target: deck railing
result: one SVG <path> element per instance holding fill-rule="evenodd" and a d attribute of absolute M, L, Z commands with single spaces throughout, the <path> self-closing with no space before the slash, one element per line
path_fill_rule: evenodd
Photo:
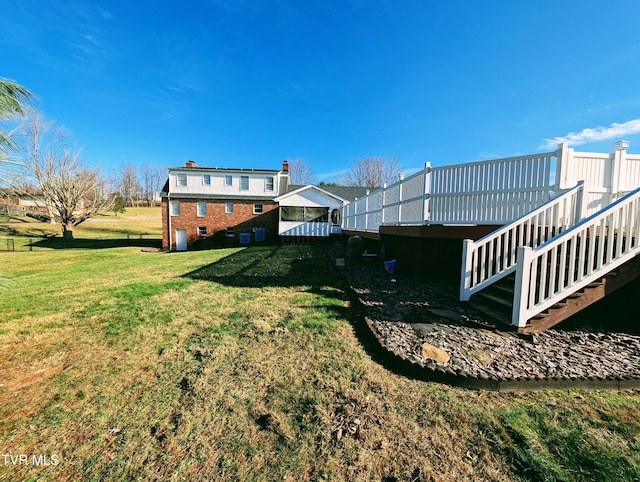
<path fill-rule="evenodd" d="M 465 301 L 470 299 L 471 295 L 513 272 L 516 267 L 516 255 L 519 246 L 537 247 L 583 219 L 584 181 L 574 187 L 499 229 L 476 241 L 468 239 L 464 241 L 460 287 L 460 300 Z"/>
<path fill-rule="evenodd" d="M 640 187 L 616 201 L 606 208 L 592 215 L 538 247 L 519 246 L 517 256 L 512 324 L 520 328 L 524 327 L 529 319 L 589 284 L 595 281 L 640 253 Z"/>
<path fill-rule="evenodd" d="M 480 224 L 503 224 L 545 202 L 553 193 L 553 176 L 556 152 L 433 168 L 427 162 L 423 170 L 392 185 L 386 186 L 350 203 L 343 208 L 343 229 L 363 231 L 378 231 L 381 225 L 410 225 L 459 223 Z"/>
<path fill-rule="evenodd" d="M 640 155 L 626 154 L 627 143 L 617 143 L 612 153 L 575 152 L 565 144 L 559 145 L 557 151 L 537 154 L 432 168 L 428 162 L 418 173 L 375 191 L 346 205 L 343 209 L 343 230 L 379 232 L 380 225 L 452 224 L 468 224 L 503 225 L 525 214 L 543 204 L 557 194 L 576 185 L 580 180 L 589 180 L 588 190 L 584 192 L 585 216 L 597 212 L 636 187 L 640 184 Z"/>

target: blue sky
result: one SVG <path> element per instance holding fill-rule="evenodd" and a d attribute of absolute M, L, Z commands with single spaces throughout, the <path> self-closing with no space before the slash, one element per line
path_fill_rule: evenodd
<path fill-rule="evenodd" d="M 84 150 L 86 160 L 108 170 L 124 163 L 148 163 L 177 167 L 189 158 L 206 167 L 279 168 L 283 159 L 304 158 L 320 180 L 328 181 L 355 161 L 368 156 L 395 156 L 409 173 L 429 161 L 435 166 L 554 150 L 557 143 L 566 141 L 577 150 L 609 152 L 615 140 L 630 140 L 630 152 L 640 152 L 640 1 L 548 0 L 525 1 L 471 0 L 374 1 L 356 0 L 159 0 L 85 1 L 3 0 L 0 22 L 1 77 L 14 80 L 37 93 L 43 113 L 67 127 Z"/>

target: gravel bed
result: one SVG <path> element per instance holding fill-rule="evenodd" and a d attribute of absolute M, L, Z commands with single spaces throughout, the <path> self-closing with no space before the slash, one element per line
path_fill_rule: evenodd
<path fill-rule="evenodd" d="M 364 308 L 367 324 L 385 350 L 424 369 L 483 380 L 640 380 L 640 331 L 630 323 L 620 325 L 626 328 L 605 330 L 596 321 L 584 316 L 575 318 L 543 333 L 532 335 L 520 335 L 509 326 L 496 322 L 474 309 L 470 304 L 458 301 L 457 287 L 441 280 L 432 280 L 398 274 L 390 275 L 384 270 L 383 263 L 378 259 L 353 260 L 336 245 L 328 251 L 333 260 L 344 258 L 344 266 L 336 267 L 345 277 Z M 442 358 L 432 355 L 436 351 Z"/>

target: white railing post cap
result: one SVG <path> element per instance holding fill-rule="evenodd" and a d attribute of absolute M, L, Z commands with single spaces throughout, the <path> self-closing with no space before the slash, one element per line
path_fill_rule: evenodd
<path fill-rule="evenodd" d="M 628 149 L 630 144 L 629 141 L 623 140 L 621 140 L 616 142 L 613 146 L 613 150 L 616 151 L 626 150 Z"/>

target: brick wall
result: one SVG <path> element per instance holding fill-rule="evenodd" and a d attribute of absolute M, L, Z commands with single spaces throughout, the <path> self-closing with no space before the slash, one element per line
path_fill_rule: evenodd
<path fill-rule="evenodd" d="M 172 244 L 171 249 L 175 249 L 175 231 L 179 229 L 186 229 L 188 247 L 200 248 L 219 246 L 238 242 L 238 234 L 243 233 L 252 233 L 254 228 L 267 228 L 271 235 L 277 235 L 278 221 L 278 204 L 270 201 L 261 201 L 257 202 L 240 200 L 233 200 L 234 208 L 232 213 L 225 213 L 226 201 L 206 201 L 206 217 L 197 217 L 197 200 L 180 200 L 180 215 L 171 217 Z M 169 207 L 167 201 L 163 199 L 162 204 L 163 249 L 169 249 L 169 231 L 168 224 Z M 263 204 L 263 214 L 254 214 L 254 204 Z M 198 236 L 198 227 L 206 227 L 206 237 Z M 234 237 L 230 238 L 225 235 L 227 228 L 233 228 Z"/>

